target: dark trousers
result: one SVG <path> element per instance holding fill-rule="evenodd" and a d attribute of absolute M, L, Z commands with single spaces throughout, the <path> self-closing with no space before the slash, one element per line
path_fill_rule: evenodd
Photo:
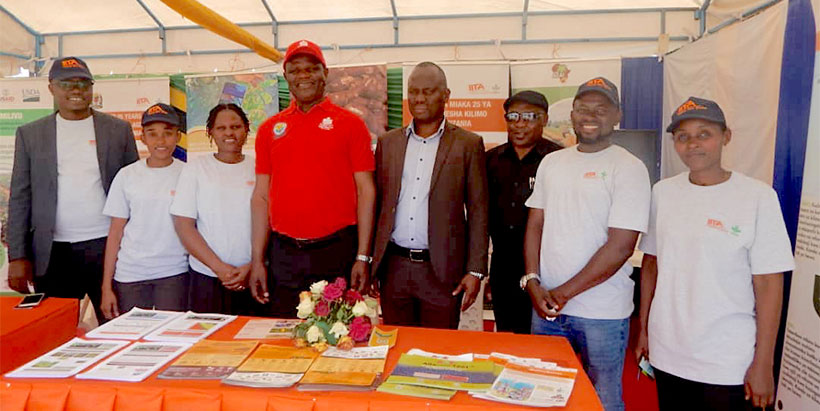
<path fill-rule="evenodd" d="M 263 306 L 254 300 L 249 289 L 238 291 L 229 290 L 223 286 L 219 279 L 196 271 L 189 267 L 188 306 L 190 310 L 199 313 L 216 313 L 236 315 L 247 315 L 256 316 L 264 314 Z"/>
<path fill-rule="evenodd" d="M 434 272 L 432 265 L 429 261 L 419 262 L 397 255 L 387 253 L 380 269 L 382 281 L 381 290 L 381 302 L 384 324 L 407 326 L 418 326 L 432 328 L 457 329 L 459 324 L 460 304 L 464 295 L 452 296 L 452 292 L 455 287 L 449 284 L 441 284 Z"/>
<path fill-rule="evenodd" d="M 103 268 L 103 259 L 106 241 L 106 237 L 74 243 L 64 242 L 53 242 L 48 266 L 45 275 L 33 278 L 35 291 L 51 297 L 72 298 L 83 299 L 87 293 L 91 301 L 98 321 L 101 325 L 106 321 L 100 309 Z"/>
<path fill-rule="evenodd" d="M 358 245 L 358 235 L 356 226 L 350 226 L 312 244 L 297 241 L 276 233 L 271 234 L 269 245 L 268 287 L 270 298 L 269 315 L 276 318 L 296 318 L 296 308 L 298 304 L 300 292 L 309 290 L 310 284 L 323 280 L 332 282 L 339 276 L 349 281 L 351 269 L 356 257 Z"/>
<path fill-rule="evenodd" d="M 136 307 L 147 309 L 152 309 L 172 311 L 186 311 L 188 307 L 188 272 L 176 275 L 158 279 L 133 282 L 119 282 L 114 280 L 111 285 L 117 298 L 119 313 L 125 313 Z"/>
<path fill-rule="evenodd" d="M 659 404 L 659 410 L 663 411 L 678 410 L 727 411 L 749 411 L 753 410 L 751 402 L 744 400 L 745 393 L 743 385 L 717 385 L 698 382 L 684 379 L 655 368 L 654 372 L 656 380 Z"/>
<path fill-rule="evenodd" d="M 492 259 L 489 282 L 492 296 L 492 304 L 497 331 L 504 332 L 512 332 L 520 334 L 530 334 L 531 330 L 532 306 L 530 298 L 526 291 L 521 290 L 519 283 L 520 278 L 524 275 L 523 258 L 520 253 L 510 256 L 494 251 Z"/>

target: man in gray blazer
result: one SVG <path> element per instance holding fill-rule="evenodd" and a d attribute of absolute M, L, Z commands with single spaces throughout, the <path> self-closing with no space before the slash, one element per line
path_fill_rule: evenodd
<path fill-rule="evenodd" d="M 110 184 L 120 168 L 139 159 L 132 129 L 127 122 L 91 109 L 93 78 L 85 62 L 75 57 L 66 57 L 55 61 L 49 73 L 49 88 L 59 109 L 56 113 L 19 127 L 16 132 L 14 166 L 12 174 L 7 233 L 9 260 L 8 280 L 11 288 L 22 293 L 29 293 L 29 282 L 33 281 L 34 289 L 49 296 L 81 299 L 88 293 L 100 321 L 104 318 L 99 311 L 103 257 L 110 220 L 101 213 Z"/>
<path fill-rule="evenodd" d="M 408 80 L 408 105 L 414 120 L 406 127 L 390 131 L 379 140 L 376 153 L 377 197 L 379 208 L 374 250 L 374 272 L 381 283 L 382 309 L 385 323 L 436 328 L 458 328 L 459 308 L 464 311 L 473 304 L 487 270 L 488 252 L 488 185 L 486 177 L 484 146 L 481 137 L 447 122 L 444 116 L 445 105 L 450 95 L 444 71 L 434 63 L 424 62 L 415 67 Z"/>

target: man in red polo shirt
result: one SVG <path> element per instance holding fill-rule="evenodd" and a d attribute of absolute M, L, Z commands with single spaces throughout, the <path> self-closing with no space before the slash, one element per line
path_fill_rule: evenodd
<path fill-rule="evenodd" d="M 313 282 L 324 280 L 331 282 L 338 276 L 348 277 L 353 288 L 363 291 L 368 281 L 375 198 L 375 187 L 373 177 L 374 157 L 370 147 L 370 135 L 364 122 L 357 116 L 333 104 L 324 94 L 328 71 L 320 48 L 308 40 L 299 40 L 288 47 L 283 64 L 284 72 L 293 100 L 288 108 L 267 120 L 258 129 L 256 141 L 256 183 L 251 202 L 252 216 L 252 261 L 250 288 L 255 298 L 263 303 L 271 302 L 271 315 L 280 318 L 295 317 L 299 292 L 307 290 Z M 266 273 L 265 259 L 270 264 Z"/>

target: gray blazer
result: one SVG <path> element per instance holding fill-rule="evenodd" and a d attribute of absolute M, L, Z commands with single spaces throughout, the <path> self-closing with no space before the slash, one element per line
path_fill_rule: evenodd
<path fill-rule="evenodd" d="M 14 162 L 10 190 L 8 223 L 6 232 L 9 249 L 9 261 L 24 258 L 34 261 L 34 276 L 41 276 L 45 274 L 49 262 L 56 216 L 57 188 L 56 113 L 19 127 L 16 132 Z M 98 160 L 103 188 L 107 194 L 112 181 L 119 169 L 138 160 L 135 138 L 128 122 L 98 111 L 92 111 Z"/>

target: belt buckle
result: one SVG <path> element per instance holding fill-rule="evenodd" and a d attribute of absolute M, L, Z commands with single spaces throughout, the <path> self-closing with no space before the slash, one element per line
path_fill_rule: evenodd
<path fill-rule="evenodd" d="M 424 250 L 418 249 L 410 249 L 409 252 L 409 259 L 413 262 L 424 262 L 423 255 Z"/>

